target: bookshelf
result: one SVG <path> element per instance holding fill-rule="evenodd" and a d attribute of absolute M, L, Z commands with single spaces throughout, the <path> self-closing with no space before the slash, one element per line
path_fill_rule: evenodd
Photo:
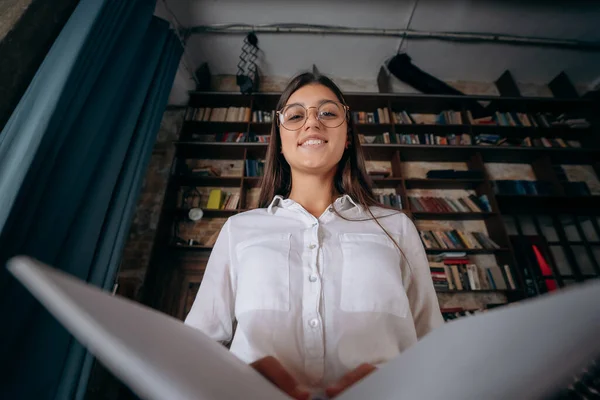
<path fill-rule="evenodd" d="M 476 248 L 461 246 L 453 248 L 429 247 L 425 252 L 432 256 L 446 252 L 463 252 L 468 257 L 491 257 L 497 266 L 509 265 L 517 288 L 501 290 L 437 290 L 442 294 L 454 294 L 460 292 L 503 292 L 509 302 L 526 297 L 525 284 L 526 277 L 518 265 L 514 247 L 509 237 L 503 215 L 518 212 L 557 212 L 568 210 L 597 215 L 600 208 L 600 195 L 572 196 L 553 167 L 557 165 L 587 165 L 600 175 L 600 143 L 593 111 L 598 105 L 595 100 L 518 97 L 378 94 L 347 93 L 346 100 L 352 112 L 372 113 L 384 120 L 379 123 L 351 117 L 357 134 L 376 138 L 362 146 L 367 161 L 390 163 L 389 176 L 373 178 L 373 188 L 397 194 L 405 212 L 417 226 L 440 223 L 451 226 L 479 226 L 498 248 Z M 214 233 L 228 217 L 252 208 L 251 192 L 255 194 L 261 178 L 247 176 L 246 161 L 263 159 L 268 145 L 264 140 L 270 134 L 271 124 L 263 121 L 275 107 L 280 93 L 257 93 L 252 95 L 218 92 L 192 92 L 178 140 L 174 143 L 176 154 L 164 200 L 149 272 L 147 295 L 148 302 L 174 315 L 181 315 L 181 307 L 189 307 L 179 300 L 179 293 L 189 293 L 189 287 L 197 287 L 202 274 L 197 271 L 204 266 L 212 248 L 210 243 L 196 243 L 189 245 L 174 242 L 174 224 L 182 223 L 190 229 L 200 229 L 186 218 L 188 209 L 181 206 L 178 194 L 182 187 L 216 188 L 239 192 L 237 208 L 229 210 L 211 210 L 199 205 L 204 211 L 202 230 Z M 538 115 L 555 116 L 568 112 L 587 116 L 591 125 L 577 128 L 564 124 L 549 126 L 528 126 L 478 125 L 470 122 L 469 111 L 474 102 L 485 105 L 490 113 L 519 113 L 536 119 Z M 529 164 L 539 181 L 547 182 L 548 194 L 499 194 L 496 182 L 488 169 L 488 163 Z M 487 198 L 490 210 L 454 212 L 415 209 L 408 197 L 434 190 L 436 196 L 461 191 Z M 429 178 L 411 173 L 409 166 L 430 163 L 458 163 L 480 175 L 476 178 Z M 238 176 L 193 176 L 186 164 L 190 160 L 235 160 L 243 166 Z M 230 108 L 247 109 L 244 120 L 206 121 L 190 120 L 190 109 Z M 426 123 L 394 123 L 392 115 L 403 111 L 408 113 L 452 116 L 452 124 Z M 448 144 L 406 143 L 396 139 L 408 134 L 424 137 L 429 134 L 437 136 L 461 135 L 470 144 Z M 577 147 L 563 147 L 554 142 L 552 147 L 522 145 L 524 138 L 545 138 L 579 142 Z M 501 145 L 477 144 L 476 137 L 481 134 L 494 134 L 511 140 Z M 262 112 L 263 123 L 258 121 L 255 112 Z M 382 143 L 385 132 L 391 143 Z"/>

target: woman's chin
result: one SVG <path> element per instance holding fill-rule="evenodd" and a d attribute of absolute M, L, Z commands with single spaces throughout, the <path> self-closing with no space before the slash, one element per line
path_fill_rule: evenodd
<path fill-rule="evenodd" d="M 336 168 L 335 163 L 333 166 L 327 163 L 321 161 L 311 160 L 306 160 L 299 165 L 298 166 L 298 170 L 306 174 L 322 175 L 327 173 Z"/>

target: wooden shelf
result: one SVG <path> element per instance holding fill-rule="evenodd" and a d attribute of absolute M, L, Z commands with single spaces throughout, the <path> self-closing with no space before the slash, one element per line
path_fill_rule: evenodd
<path fill-rule="evenodd" d="M 436 254 L 448 252 L 463 252 L 467 254 L 492 254 L 502 252 L 508 252 L 509 250 L 508 248 L 488 249 L 475 249 L 461 248 L 453 249 L 433 248 L 425 249 L 427 254 Z"/>
<path fill-rule="evenodd" d="M 403 179 L 398 177 L 389 177 L 385 178 L 372 178 L 374 189 L 377 188 L 395 188 L 402 184 Z"/>
<path fill-rule="evenodd" d="M 252 122 L 254 123 L 250 123 L 249 130 L 251 132 L 260 135 L 266 135 L 270 134 L 272 125 L 271 123 L 262 123 Z"/>
<path fill-rule="evenodd" d="M 530 162 L 542 156 L 548 155 L 558 162 L 591 164 L 600 158 L 600 148 L 559 148 L 472 145 L 436 145 L 414 144 L 361 144 L 367 159 L 389 160 L 396 151 L 400 151 L 402 161 L 465 161 L 477 152 L 481 153 L 484 162 Z M 175 141 L 178 151 L 177 156 L 187 158 L 202 158 L 217 154 L 219 158 L 242 158 L 245 149 L 255 150 L 263 157 L 269 143 L 255 142 L 211 142 L 189 141 Z"/>
<path fill-rule="evenodd" d="M 565 243 L 571 246 L 584 246 L 586 242 L 582 241 L 568 241 L 570 242 Z M 559 246 L 563 244 L 562 242 L 558 241 L 547 241 L 546 243 L 550 246 Z M 600 245 L 600 241 L 588 240 L 588 244 L 594 246 L 598 246 Z"/>
<path fill-rule="evenodd" d="M 240 187 L 242 182 L 243 177 L 205 177 L 183 176 L 175 176 L 178 185 L 183 186 L 211 186 L 234 187 Z"/>
<path fill-rule="evenodd" d="M 395 133 L 404 134 L 422 134 L 420 133 L 437 135 L 456 134 L 469 133 L 470 131 L 471 125 L 459 124 L 439 125 L 441 124 L 394 124 Z"/>
<path fill-rule="evenodd" d="M 406 94 L 408 93 L 346 92 L 344 96 L 348 102 L 355 102 L 364 100 L 365 105 L 374 100 L 378 101 L 382 100 L 387 101 L 395 100 L 399 102 L 417 102 L 435 103 L 439 101 L 449 101 L 469 103 L 474 100 L 481 101 L 492 101 L 497 104 L 510 104 L 514 103 L 522 105 L 529 103 L 544 107 L 550 107 L 546 110 L 551 111 L 553 106 L 558 111 L 566 111 L 576 109 L 583 106 L 591 107 L 595 102 L 591 99 L 585 98 L 567 99 L 551 97 L 545 97 L 527 96 L 515 97 L 491 95 L 460 95 L 438 94 L 433 95 L 416 93 Z M 223 91 L 200 91 L 192 90 L 188 92 L 192 101 L 196 99 L 204 99 L 211 97 L 231 98 L 233 100 L 238 100 L 245 97 L 236 91 L 227 92 Z M 268 101 L 275 105 L 282 92 L 258 92 L 253 94 L 253 98 L 263 103 Z M 397 106 L 392 105 L 393 111 L 401 111 Z M 531 112 L 536 112 L 541 110 L 531 108 Z M 202 105 L 195 105 L 195 103 L 191 103 L 192 106 L 202 107 Z M 358 111 L 358 108 L 352 107 L 353 110 Z M 242 106 L 237 101 L 235 105 Z"/>
<path fill-rule="evenodd" d="M 418 219 L 439 220 L 475 220 L 488 218 L 498 215 L 494 212 L 423 212 L 412 210 L 412 214 Z"/>
<path fill-rule="evenodd" d="M 203 217 L 211 218 L 228 217 L 235 214 L 245 211 L 241 209 L 212 209 L 202 208 L 203 213 Z M 175 212 L 181 217 L 187 217 L 190 209 L 178 208 Z"/>
<path fill-rule="evenodd" d="M 170 244 L 169 249 L 173 251 L 192 252 L 208 252 L 212 251 L 213 247 L 211 246 L 191 246 L 174 244 Z"/>
<path fill-rule="evenodd" d="M 567 140 L 578 140 L 592 133 L 591 128 L 570 128 L 567 126 L 541 127 L 506 126 L 505 126 L 472 125 L 472 135 L 483 134 L 496 134 L 510 138 L 512 137 L 521 138 L 529 137 L 534 138 L 542 138 L 540 137 L 553 138 L 559 137 Z"/>
<path fill-rule="evenodd" d="M 531 162 L 542 156 L 548 155 L 558 161 L 566 163 L 591 163 L 600 158 L 600 148 L 555 148 L 473 145 L 437 145 L 415 144 L 363 144 L 364 151 L 367 156 L 376 157 L 384 155 L 390 157 L 396 151 L 400 151 L 400 156 L 403 161 L 466 161 L 476 153 L 481 153 L 484 162 Z"/>
<path fill-rule="evenodd" d="M 496 194 L 495 196 L 501 211 L 504 210 L 512 212 L 521 211 L 535 210 L 539 212 L 543 211 L 547 212 L 566 211 L 570 213 L 590 214 L 600 214 L 600 196 L 575 196 L 571 197 L 563 196 L 520 195 L 510 195 Z"/>
<path fill-rule="evenodd" d="M 198 121 L 184 121 L 182 129 L 182 133 L 186 134 L 195 133 L 212 133 L 235 132 L 244 132 L 248 131 L 249 122 L 220 122 Z"/>
<path fill-rule="evenodd" d="M 211 246 L 202 246 L 198 245 L 194 246 L 184 245 L 170 244 L 169 247 L 171 250 L 184 251 L 209 251 L 213 249 L 213 247 Z"/>
<path fill-rule="evenodd" d="M 506 289 L 498 289 L 478 290 L 453 290 L 447 289 L 449 290 L 441 289 L 434 289 L 439 293 L 520 293 L 520 290 Z"/>
<path fill-rule="evenodd" d="M 477 134 L 492 133 L 509 138 L 542 137 L 581 141 L 582 148 L 559 148 L 473 145 L 459 145 L 361 144 L 366 160 L 392 162 L 393 177 L 373 179 L 373 188 L 390 188 L 401 196 L 407 207 L 407 189 L 475 190 L 478 196 L 486 193 L 495 212 L 422 212 L 414 210 L 400 210 L 416 222 L 433 220 L 463 221 L 474 220 L 483 225 L 496 242 L 508 246 L 496 249 L 424 249 L 430 255 L 446 252 L 463 252 L 469 255 L 486 254 L 496 259 L 496 265 L 509 264 L 513 269 L 514 279 L 518 286 L 524 285 L 524 274 L 518 267 L 501 213 L 528 213 L 549 211 L 556 214 L 580 212 L 584 215 L 600 214 L 600 196 L 581 197 L 541 196 L 515 196 L 495 195 L 491 181 L 485 174 L 479 179 L 418 179 L 401 176 L 407 161 L 464 162 L 470 170 L 485 171 L 487 162 L 535 164 L 534 172 L 545 171 L 543 180 L 553 182 L 558 195 L 561 187 L 552 170 L 551 165 L 572 164 L 588 164 L 600 172 L 600 142 L 596 128 L 574 129 L 563 126 L 555 126 L 548 128 L 477 125 L 369 124 L 353 124 L 358 134 L 379 135 L 389 131 L 391 141 L 395 142 L 396 134 L 431 134 L 443 136 L 453 134 L 467 134 L 473 139 Z M 164 246 L 155 246 L 146 293 L 149 299 L 164 299 L 164 310 L 172 310 L 176 301 L 182 306 L 187 300 L 185 274 L 200 274 L 201 268 L 196 260 L 210 255 L 211 246 L 170 245 L 176 208 L 177 191 L 181 185 L 193 186 L 239 188 L 244 202 L 248 189 L 258 187 L 261 177 L 204 177 L 172 176 L 166 195 L 157 234 Z M 592 99 L 565 99 L 530 97 L 510 97 L 459 95 L 345 93 L 345 98 L 351 110 L 373 112 L 382 107 L 392 111 L 403 111 L 421 113 L 437 113 L 447 110 L 462 111 L 463 122 L 467 122 L 465 110 L 477 111 L 482 101 L 487 102 L 486 111 L 515 111 L 531 113 L 546 112 L 558 114 L 573 111 L 593 116 L 600 102 Z M 188 139 L 194 134 L 217 134 L 227 132 L 251 132 L 260 135 L 269 135 L 273 123 L 188 121 L 183 123 L 178 139 L 175 143 L 177 173 L 186 171 L 181 166 L 185 159 L 245 160 L 265 157 L 268 143 L 258 142 L 203 142 Z M 254 111 L 269 111 L 275 108 L 281 93 L 254 93 L 246 96 L 236 92 L 203 92 L 191 91 L 189 107 L 250 107 Z M 458 296 L 462 293 L 504 293 L 508 301 L 520 300 L 527 295 L 525 290 L 481 290 L 477 291 L 437 290 Z M 204 210 L 206 217 L 227 218 L 247 210 Z M 182 264 L 174 266 L 184 274 L 175 273 L 173 264 L 165 265 L 162 250 L 177 252 L 167 254 Z M 568 244 L 590 247 L 600 245 L 600 240 L 584 242 L 573 241 Z M 188 210 L 179 210 L 180 215 L 185 219 Z M 189 233 L 185 226 L 180 232 L 185 235 Z M 152 268 L 158 269 L 159 273 L 152 272 Z"/>
<path fill-rule="evenodd" d="M 406 188 L 409 189 L 474 189 L 485 182 L 484 179 L 413 179 L 405 179 Z"/>

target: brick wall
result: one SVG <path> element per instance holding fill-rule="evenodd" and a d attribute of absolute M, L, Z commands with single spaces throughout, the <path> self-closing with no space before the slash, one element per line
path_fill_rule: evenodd
<path fill-rule="evenodd" d="M 122 257 L 118 278 L 119 286 L 119 294 L 139 301 L 140 290 L 144 280 L 150 259 L 151 252 L 160 215 L 162 204 L 174 155 L 174 148 L 172 141 L 177 139 L 183 119 L 184 112 L 183 109 L 165 110 L 155 146 L 151 158 L 137 205 L 134 217 Z"/>

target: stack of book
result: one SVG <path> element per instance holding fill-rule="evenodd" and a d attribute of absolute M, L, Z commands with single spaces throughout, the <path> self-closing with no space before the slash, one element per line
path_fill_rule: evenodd
<path fill-rule="evenodd" d="M 565 148 L 571 147 L 576 148 L 581 147 L 580 142 L 575 140 L 564 140 L 560 138 L 548 138 L 542 137 L 533 139 L 529 137 L 521 138 L 509 138 L 496 134 L 489 134 L 480 134 L 476 135 L 474 140 L 476 145 L 489 145 L 504 146 L 527 147 Z"/>
<path fill-rule="evenodd" d="M 477 265 L 467 258 L 456 258 L 447 258 L 437 261 L 430 261 L 430 269 L 433 282 L 436 290 L 449 290 L 466 291 L 489 290 L 505 290 L 509 289 L 516 290 L 516 286 L 509 265 L 504 265 L 502 269 L 498 266 L 491 266 L 485 267 Z"/>
<path fill-rule="evenodd" d="M 570 117 L 564 113 L 557 116 L 551 113 L 545 112 L 532 113 L 512 112 L 505 112 L 497 111 L 492 115 L 476 119 L 473 118 L 471 111 L 467 111 L 467 118 L 470 124 L 475 125 L 489 125 L 510 126 L 533 127 L 538 127 L 547 128 L 555 126 L 564 126 L 572 128 L 588 128 L 590 125 L 586 119 L 581 117 Z"/>
<path fill-rule="evenodd" d="M 491 207 L 486 195 L 478 196 L 472 194 L 467 197 L 457 198 L 440 197 L 420 196 L 408 196 L 412 208 L 418 212 L 443 212 L 450 213 L 473 212 L 491 212 Z"/>
<path fill-rule="evenodd" d="M 208 134 L 192 134 L 191 139 L 201 142 L 248 142 L 248 133 L 242 132 L 222 132 L 224 133 Z"/>
<path fill-rule="evenodd" d="M 207 107 L 205 108 L 189 108 L 186 112 L 185 120 L 198 121 L 223 122 L 249 122 L 251 111 L 249 107 L 229 107 L 213 108 Z"/>
<path fill-rule="evenodd" d="M 406 111 L 392 112 L 392 119 L 395 124 L 415 124 L 438 125 L 458 125 L 462 124 L 462 115 L 460 111 L 447 110 L 439 113 L 440 114 L 430 113 L 411 113 L 409 115 Z"/>
<path fill-rule="evenodd" d="M 358 134 L 359 142 L 362 144 L 389 144 L 391 143 L 390 136 L 389 132 L 383 132 L 382 134 L 368 135 L 362 134 Z"/>
<path fill-rule="evenodd" d="M 497 249 L 501 247 L 487 236 L 481 232 L 469 232 L 458 230 L 446 230 L 444 231 L 421 231 L 419 232 L 424 245 L 428 249 Z"/>
<path fill-rule="evenodd" d="M 493 182 L 495 191 L 497 194 L 506 195 L 552 195 L 553 192 L 551 183 L 547 182 L 539 181 L 515 180 L 497 180 Z"/>
<path fill-rule="evenodd" d="M 256 110 L 252 112 L 252 122 L 257 123 L 271 123 L 274 119 L 275 112 L 273 111 L 258 111 Z"/>
<path fill-rule="evenodd" d="M 445 322 L 447 322 L 458 319 L 476 315 L 486 311 L 479 309 L 468 310 L 458 307 L 460 308 L 447 308 L 441 309 L 442 315 Z"/>
<path fill-rule="evenodd" d="M 557 117 L 555 123 L 565 125 L 571 128 L 589 128 L 590 124 L 585 117 L 580 117 L 570 116 L 566 114 L 562 114 Z"/>
<path fill-rule="evenodd" d="M 392 167 L 391 162 L 381 161 L 366 161 L 365 165 L 367 172 L 372 179 L 378 179 L 387 178 L 392 175 Z"/>
<path fill-rule="evenodd" d="M 232 210 L 237 209 L 239 203 L 240 197 L 239 192 L 232 193 L 230 192 L 225 192 L 220 189 L 212 189 L 210 192 L 208 201 L 206 207 L 208 209 L 223 210 L 221 209 Z"/>
<path fill-rule="evenodd" d="M 376 194 L 380 203 L 385 205 L 391 207 L 398 209 L 402 209 L 403 208 L 401 196 L 397 194 L 389 193 L 387 194 Z"/>
<path fill-rule="evenodd" d="M 190 139 L 200 142 L 207 143 L 215 143 L 219 142 L 226 143 L 241 143 L 248 142 L 253 143 L 257 142 L 262 143 L 268 143 L 271 135 L 260 135 L 250 132 L 223 132 L 225 133 L 205 134 L 201 134 L 195 133 L 190 135 Z"/>
<path fill-rule="evenodd" d="M 249 177 L 259 177 L 264 175 L 264 164 L 265 164 L 264 160 L 256 160 L 246 159 L 245 162 L 245 166 L 246 176 Z"/>
<path fill-rule="evenodd" d="M 417 144 L 440 145 L 471 145 L 471 137 L 467 134 L 456 134 L 438 135 L 430 133 L 410 134 L 401 134 L 397 133 L 396 136 L 397 143 L 404 144 Z"/>
<path fill-rule="evenodd" d="M 248 138 L 247 142 L 265 143 L 269 143 L 270 141 L 270 135 L 261 134 L 257 134 L 253 132 L 248 133 Z"/>
<path fill-rule="evenodd" d="M 409 115 L 406 111 L 394 112 L 393 110 L 392 115 L 392 120 L 394 124 L 413 124 L 413 122 L 410 117 Z"/>
<path fill-rule="evenodd" d="M 357 124 L 390 124 L 390 119 L 389 110 L 386 108 L 378 108 L 375 112 L 354 111 L 352 114 L 353 122 Z"/>

